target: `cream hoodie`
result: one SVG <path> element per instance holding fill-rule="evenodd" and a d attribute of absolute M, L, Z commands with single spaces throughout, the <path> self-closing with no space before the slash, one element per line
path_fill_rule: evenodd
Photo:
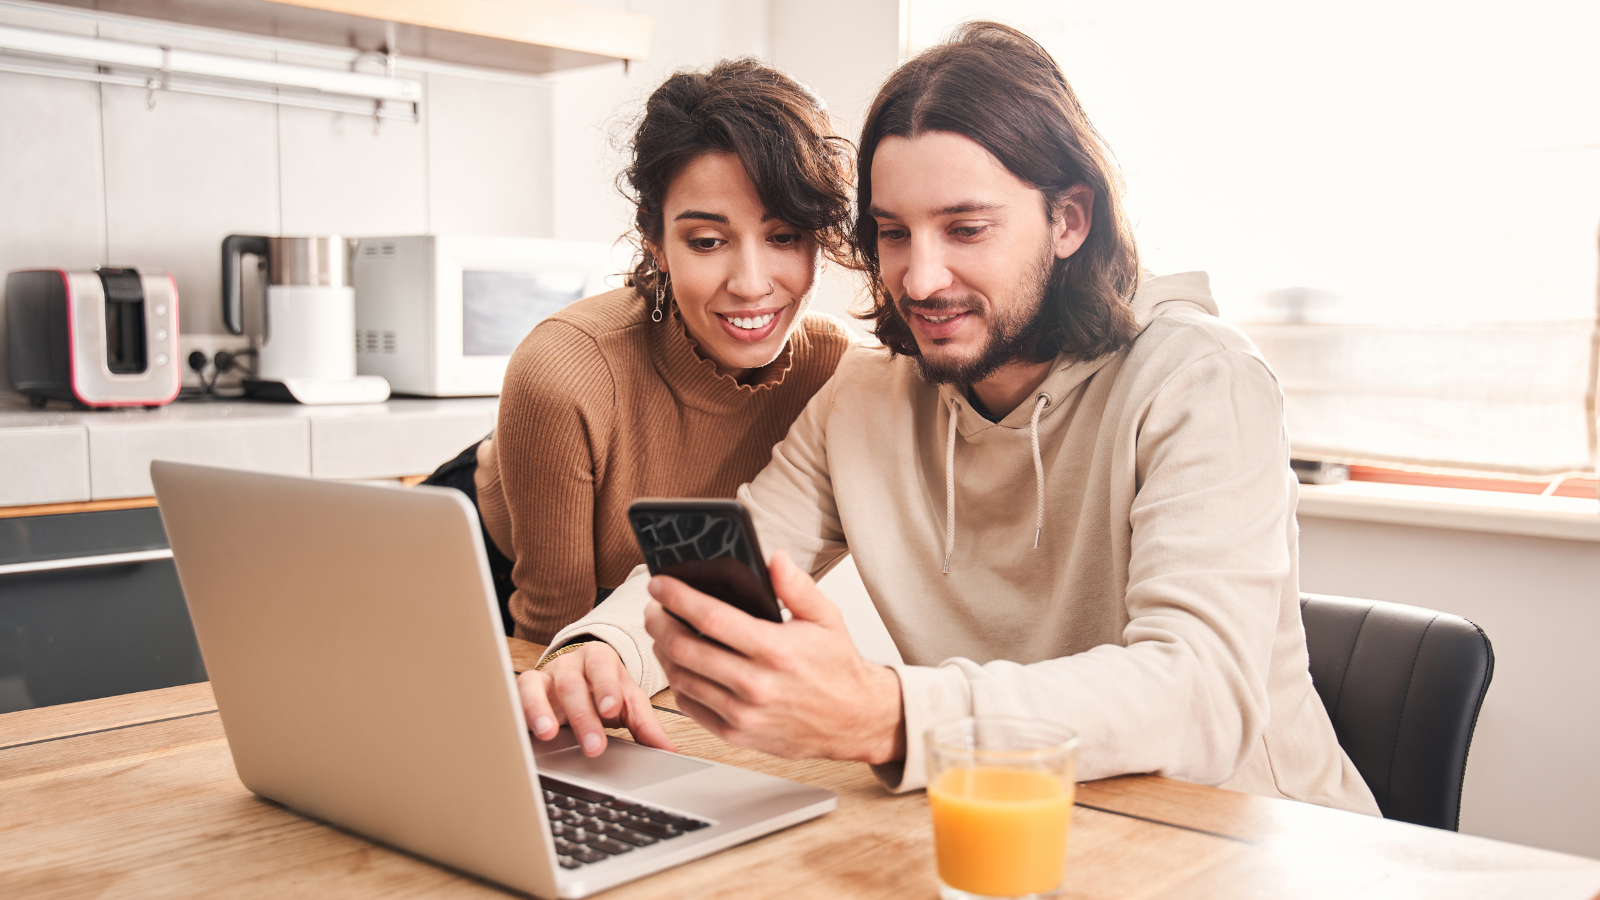
<path fill-rule="evenodd" d="M 871 345 L 853 347 L 773 452 L 772 461 L 738 496 L 751 509 L 764 551 L 784 550 L 817 578 L 851 552 L 866 588 L 906 663 L 899 666 L 907 741 L 905 762 L 876 770 L 897 791 L 925 785 L 923 734 L 938 722 L 975 713 L 1032 716 L 1065 722 L 1080 734 L 1079 777 L 1086 780 L 1143 772 L 1377 815 L 1373 796 L 1341 748 L 1311 681 L 1298 603 L 1296 481 L 1290 472 L 1281 393 L 1270 369 L 1244 334 L 1217 318 L 1204 272 L 1147 279 L 1133 300 L 1140 333 L 1129 349 L 1088 362 L 1059 359 L 1031 399 L 994 424 L 975 411 L 961 389 L 925 382 L 912 362 Z M 604 603 L 557 636 L 552 646 L 585 632 L 615 646 L 633 678 L 650 694 L 667 685 L 642 624 L 646 578 L 642 567 Z"/>

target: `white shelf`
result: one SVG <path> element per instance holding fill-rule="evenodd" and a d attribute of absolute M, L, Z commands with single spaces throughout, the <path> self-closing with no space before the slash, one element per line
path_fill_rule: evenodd
<path fill-rule="evenodd" d="M 1600 500 L 1487 491 L 1352 481 L 1334 485 L 1302 485 L 1298 514 L 1305 516 L 1600 542 Z"/>
<path fill-rule="evenodd" d="M 157 4 L 147 0 L 50 0 L 50 4 L 249 34 L 378 52 L 392 40 L 400 57 L 535 74 L 648 57 L 654 21 L 646 15 L 558 0 L 169 0 Z"/>

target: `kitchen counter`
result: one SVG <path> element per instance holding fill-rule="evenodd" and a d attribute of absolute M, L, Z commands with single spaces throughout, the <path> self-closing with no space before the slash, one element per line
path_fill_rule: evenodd
<path fill-rule="evenodd" d="M 147 471 L 151 460 L 162 459 L 330 479 L 381 479 L 427 474 L 493 429 L 498 397 L 393 399 L 380 405 L 308 406 L 242 400 L 177 402 L 161 408 L 77 411 L 61 406 L 32 410 L 18 394 L 0 401 L 0 507 L 150 496 L 153 492 Z"/>

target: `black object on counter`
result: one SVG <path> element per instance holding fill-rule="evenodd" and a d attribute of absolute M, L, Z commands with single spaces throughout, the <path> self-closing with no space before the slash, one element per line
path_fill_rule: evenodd
<path fill-rule="evenodd" d="M 1318 460 L 1291 459 L 1291 467 L 1300 483 L 1318 485 L 1343 483 L 1349 479 L 1350 473 L 1348 465 Z"/>

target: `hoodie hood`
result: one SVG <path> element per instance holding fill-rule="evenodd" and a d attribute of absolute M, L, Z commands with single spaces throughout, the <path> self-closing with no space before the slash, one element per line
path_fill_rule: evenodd
<path fill-rule="evenodd" d="M 1215 317 L 1220 314 L 1211 293 L 1208 274 L 1203 271 L 1193 271 L 1149 278 L 1143 281 L 1133 296 L 1132 305 L 1138 330 L 1142 332 L 1157 317 L 1183 311 L 1196 310 Z"/>

